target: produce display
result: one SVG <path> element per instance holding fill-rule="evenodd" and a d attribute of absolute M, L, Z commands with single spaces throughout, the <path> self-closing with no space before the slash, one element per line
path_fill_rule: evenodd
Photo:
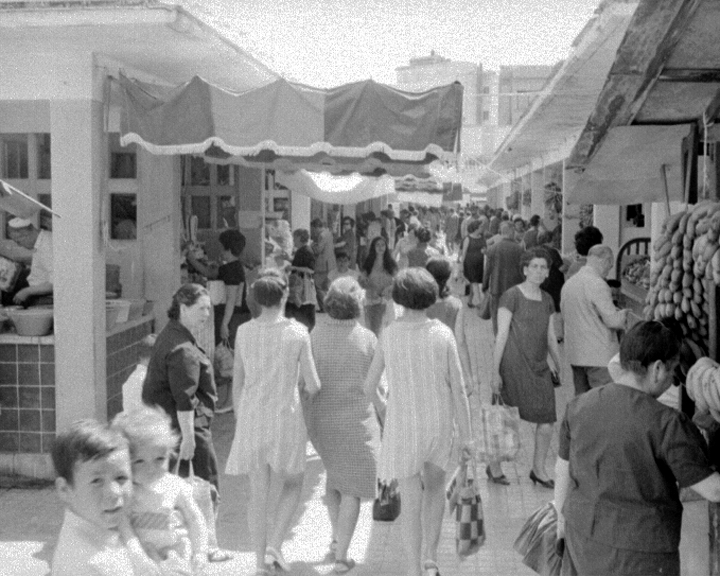
<path fill-rule="evenodd" d="M 709 323 L 708 280 L 720 285 L 720 252 L 718 242 L 720 234 L 720 202 L 705 200 L 687 210 L 670 216 L 663 226 L 661 235 L 653 244 L 653 262 L 650 273 L 650 288 L 646 301 L 645 318 L 658 320 L 668 317 L 675 317 L 681 324 L 686 337 L 693 339 L 707 353 L 708 349 Z"/>
<path fill-rule="evenodd" d="M 685 386 L 689 396 L 695 403 L 697 410 L 704 413 L 709 413 L 716 421 L 720 422 L 720 364 L 707 357 L 702 357 L 689 369 L 686 380 Z"/>
<path fill-rule="evenodd" d="M 650 258 L 649 256 L 639 256 L 627 265 L 622 272 L 622 278 L 635 285 L 645 290 L 650 289 L 650 273 L 651 269 Z"/>

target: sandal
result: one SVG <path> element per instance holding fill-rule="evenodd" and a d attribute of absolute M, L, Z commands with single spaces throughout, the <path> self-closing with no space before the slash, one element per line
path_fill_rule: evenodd
<path fill-rule="evenodd" d="M 219 562 L 224 562 L 229 560 L 233 558 L 233 554 L 229 551 L 218 548 L 208 551 L 208 562 L 214 563 Z"/>
<path fill-rule="evenodd" d="M 354 560 L 350 559 L 345 560 L 336 560 L 334 567 L 334 572 L 338 574 L 344 574 L 348 572 L 354 568 L 356 564 Z"/>
<path fill-rule="evenodd" d="M 266 547 L 265 562 L 267 564 L 278 568 L 282 571 L 289 572 L 290 567 L 285 560 L 282 555 L 279 551 L 272 547 Z"/>
<path fill-rule="evenodd" d="M 336 552 L 337 548 L 337 540 L 333 539 L 331 542 L 329 549 L 325 557 L 327 560 L 334 561 L 335 559 Z"/>
<path fill-rule="evenodd" d="M 436 562 L 428 560 L 424 564 L 423 568 L 425 572 L 426 576 L 441 576 Z"/>

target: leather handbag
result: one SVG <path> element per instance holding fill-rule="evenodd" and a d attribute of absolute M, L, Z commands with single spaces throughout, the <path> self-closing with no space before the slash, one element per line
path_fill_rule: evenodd
<path fill-rule="evenodd" d="M 379 483 L 379 493 L 373 504 L 373 520 L 381 522 L 392 522 L 400 515 L 401 507 L 400 495 L 397 490 L 397 481 L 394 480 L 389 483 Z"/>

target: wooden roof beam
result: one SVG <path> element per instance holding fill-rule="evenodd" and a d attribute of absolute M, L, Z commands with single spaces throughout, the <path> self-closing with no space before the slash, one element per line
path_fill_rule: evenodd
<path fill-rule="evenodd" d="M 615 61 L 596 105 L 568 160 L 568 167 L 581 168 L 588 163 L 604 139 L 609 129 L 619 125 L 630 125 L 662 71 L 663 67 L 703 0 L 642 0 L 636 10 L 616 56 Z"/>
<path fill-rule="evenodd" d="M 664 68 L 656 80 L 666 82 L 701 83 L 720 83 L 720 69 L 672 69 Z"/>

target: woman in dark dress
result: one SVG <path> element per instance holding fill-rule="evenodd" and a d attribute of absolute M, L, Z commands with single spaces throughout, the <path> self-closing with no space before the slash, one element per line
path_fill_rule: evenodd
<path fill-rule="evenodd" d="M 550 259 L 546 251 L 541 248 L 534 248 L 523 255 L 521 265 L 525 281 L 507 290 L 500 298 L 498 314 L 498 329 L 494 354 L 495 374 L 492 385 L 493 393 L 500 393 L 505 404 L 518 407 L 520 418 L 536 424 L 533 463 L 530 473 L 530 480 L 548 489 L 555 485 L 546 473 L 545 462 L 551 441 L 556 414 L 554 387 L 547 359 L 549 352 L 556 367 L 560 366 L 560 357 L 552 318 L 554 307 L 551 297 L 539 287 L 547 277 L 550 266 Z M 492 470 L 492 476 L 497 476 L 498 470 Z"/>
<path fill-rule="evenodd" d="M 484 226 L 482 220 L 474 220 L 468 224 L 467 230 L 468 234 L 463 241 L 461 251 L 460 261 L 463 267 L 463 273 L 466 279 L 470 284 L 470 294 L 468 300 L 468 304 L 471 308 L 480 303 L 481 299 L 481 287 L 484 271 L 484 261 L 486 249 L 486 242 L 484 238 Z"/>
<path fill-rule="evenodd" d="M 290 293 L 285 309 L 286 317 L 295 319 L 308 327 L 308 330 L 312 330 L 315 324 L 316 295 L 313 278 L 315 266 L 315 256 L 308 245 L 310 237 L 308 230 L 298 229 L 293 232 L 293 242 L 296 249 L 291 262 L 289 283 Z"/>

